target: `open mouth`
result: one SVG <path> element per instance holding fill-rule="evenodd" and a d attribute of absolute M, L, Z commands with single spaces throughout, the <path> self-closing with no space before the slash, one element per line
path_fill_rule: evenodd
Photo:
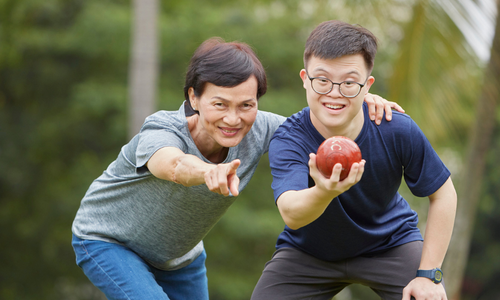
<path fill-rule="evenodd" d="M 231 136 L 236 135 L 239 131 L 239 129 L 229 128 L 224 128 L 220 127 L 221 132 L 225 135 L 227 136 Z"/>
<path fill-rule="evenodd" d="M 325 107 L 329 109 L 336 110 L 340 110 L 344 108 L 345 106 L 346 105 L 330 104 L 324 104 Z"/>

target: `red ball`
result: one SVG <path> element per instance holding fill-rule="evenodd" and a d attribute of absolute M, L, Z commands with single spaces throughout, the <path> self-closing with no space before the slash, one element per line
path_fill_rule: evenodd
<path fill-rule="evenodd" d="M 358 163 L 362 160 L 361 152 L 357 144 L 352 140 L 343 136 L 335 136 L 327 139 L 320 145 L 317 151 L 316 164 L 318 169 L 325 177 L 330 178 L 334 165 L 338 163 L 342 163 L 342 170 L 340 176 L 340 181 L 344 180 L 348 175 L 353 163 Z"/>

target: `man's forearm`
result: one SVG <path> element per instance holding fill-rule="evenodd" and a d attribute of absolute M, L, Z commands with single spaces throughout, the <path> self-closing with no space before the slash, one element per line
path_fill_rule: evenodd
<path fill-rule="evenodd" d="M 430 196 L 430 203 L 427 220 L 420 268 L 425 270 L 439 267 L 442 265 L 451 237 L 455 218 L 457 198 L 451 179 L 447 179 L 449 180 L 434 194 Z"/>
<path fill-rule="evenodd" d="M 312 188 L 296 191 L 291 190 L 284 193 L 278 198 L 277 203 L 279 210 L 286 225 L 292 229 L 297 229 L 307 225 L 321 216 L 334 197 L 339 195 L 325 194 L 320 191 L 315 187 Z"/>

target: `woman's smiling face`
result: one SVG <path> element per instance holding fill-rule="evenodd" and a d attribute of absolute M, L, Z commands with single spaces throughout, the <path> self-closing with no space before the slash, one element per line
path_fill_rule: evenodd
<path fill-rule="evenodd" d="M 233 147 L 239 144 L 244 137 L 250 130 L 256 118 L 258 110 L 257 89 L 258 84 L 255 77 L 251 76 L 248 80 L 234 87 L 221 87 L 210 83 L 206 83 L 203 94 L 197 97 L 191 89 L 190 94 L 191 105 L 199 112 L 199 118 L 194 130 L 191 132 L 197 146 L 200 145 L 210 151 L 215 151 L 219 148 Z"/>

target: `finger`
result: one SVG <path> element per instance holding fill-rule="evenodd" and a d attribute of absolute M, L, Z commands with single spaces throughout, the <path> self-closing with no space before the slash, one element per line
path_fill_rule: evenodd
<path fill-rule="evenodd" d="M 326 177 L 320 171 L 317 166 L 317 155 L 313 153 L 310 153 L 309 157 L 310 157 L 308 164 L 309 166 L 309 171 L 310 175 L 316 183 L 317 178 L 318 179 Z"/>
<path fill-rule="evenodd" d="M 410 290 L 408 288 L 404 288 L 403 291 L 403 295 L 402 300 L 410 300 L 411 294 Z"/>
<path fill-rule="evenodd" d="M 363 160 L 358 164 L 358 170 L 357 170 L 355 182 L 359 182 L 361 179 L 364 172 L 364 167 L 366 162 L 367 161 Z"/>
<path fill-rule="evenodd" d="M 219 172 L 218 175 L 218 187 L 222 195 L 227 196 L 229 195 L 228 180 L 229 180 L 228 176 L 228 172 L 227 171 L 225 172 Z"/>
<path fill-rule="evenodd" d="M 380 125 L 381 122 L 383 117 L 385 105 L 384 104 L 382 101 L 376 101 L 376 112 L 375 123 L 378 125 Z"/>
<path fill-rule="evenodd" d="M 401 113 L 405 113 L 405 110 L 399 105 L 395 102 L 390 102 L 392 109 L 394 109 Z"/>
<path fill-rule="evenodd" d="M 311 152 L 309 156 L 310 158 L 308 163 L 309 167 L 309 174 L 310 176 L 314 181 L 317 186 L 321 186 L 324 187 L 325 181 L 328 181 L 331 176 L 328 177 L 324 175 L 323 174 L 318 168 L 316 162 L 317 164 L 317 155 Z"/>
<path fill-rule="evenodd" d="M 394 109 L 398 111 L 398 112 L 405 113 L 404 109 L 401 106 L 394 102 L 387 102 L 387 105 L 385 105 L 386 119 L 387 121 L 391 121 L 392 119 L 392 110 Z"/>
<path fill-rule="evenodd" d="M 353 163 L 349 171 L 348 175 L 344 180 L 345 182 L 352 183 L 352 184 L 356 183 L 357 176 L 359 169 L 359 163 Z"/>
<path fill-rule="evenodd" d="M 216 174 L 215 176 L 212 172 L 210 172 L 205 175 L 205 184 L 206 184 L 208 189 L 213 192 L 221 194 L 220 193 L 219 188 L 217 182 L 218 182 L 217 178 Z"/>
<path fill-rule="evenodd" d="M 230 169 L 229 173 L 236 173 L 237 168 L 240 166 L 241 162 L 239 159 L 237 159 L 233 160 L 230 164 Z"/>
<path fill-rule="evenodd" d="M 233 196 L 238 196 L 239 194 L 239 185 L 240 181 L 238 176 L 235 174 L 231 176 L 229 180 L 229 188 Z"/>
<path fill-rule="evenodd" d="M 391 121 L 392 119 L 392 109 L 390 105 L 387 105 L 383 108 L 385 108 L 385 113 L 386 119 L 387 121 Z"/>
<path fill-rule="evenodd" d="M 232 195 L 237 196 L 239 193 L 238 189 L 239 185 L 239 179 L 236 174 L 237 168 L 240 166 L 241 162 L 239 159 L 236 159 L 230 162 L 228 167 L 225 173 L 220 172 L 219 177 L 219 188 L 222 195 L 228 196 L 230 190 Z M 234 180 L 235 177 L 238 180 Z"/>
<path fill-rule="evenodd" d="M 239 192 L 239 183 L 240 181 L 238 176 L 237 175 L 237 168 L 240 166 L 241 162 L 239 159 L 234 159 L 230 164 L 227 176 L 227 181 L 229 186 L 229 190 L 230 190 L 232 195 L 234 196 L 238 196 Z"/>
<path fill-rule="evenodd" d="M 376 117 L 376 107 L 374 98 L 372 94 L 369 93 L 365 95 L 365 101 L 368 105 L 368 109 L 370 120 L 374 121 Z"/>
<path fill-rule="evenodd" d="M 403 295 L 402 300 L 413 300 L 416 299 L 407 294 L 403 293 Z"/>
<path fill-rule="evenodd" d="M 318 180 L 318 178 L 319 176 L 324 177 L 320 172 L 318 168 L 317 169 L 316 161 L 317 155 L 313 153 L 310 153 L 309 158 L 310 156 L 309 162 L 308 160 L 309 172 L 310 176 L 312 177 L 314 181 Z"/>
<path fill-rule="evenodd" d="M 336 163 L 338 164 L 335 164 L 332 170 L 332 173 L 330 177 L 330 181 L 333 182 L 339 182 L 340 180 L 340 175 L 342 171 L 342 164 L 340 163 Z"/>
<path fill-rule="evenodd" d="M 315 169 L 317 169 L 316 162 L 316 154 L 312 153 L 311 152 L 309 156 L 310 158 L 308 163 L 310 170 Z"/>
<path fill-rule="evenodd" d="M 376 123 L 378 126 L 381 122 L 383 117 L 384 111 L 386 107 L 390 107 L 389 105 L 389 101 L 388 101 L 381 97 L 380 96 L 367 93 L 365 97 L 365 102 L 367 102 L 368 106 L 370 119 Z"/>

